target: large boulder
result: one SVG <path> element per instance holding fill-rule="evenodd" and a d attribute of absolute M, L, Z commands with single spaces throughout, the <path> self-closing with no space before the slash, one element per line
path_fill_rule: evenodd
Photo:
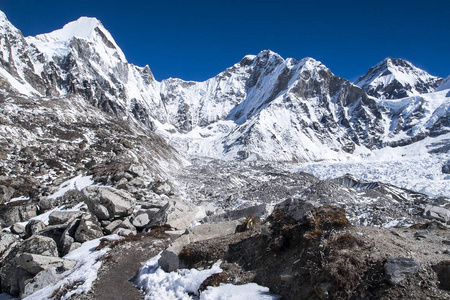
<path fill-rule="evenodd" d="M 424 214 L 423 214 L 425 218 L 438 220 L 444 223 L 448 223 L 450 219 L 450 210 L 447 209 L 442 207 L 430 205 L 426 205 L 424 210 Z"/>
<path fill-rule="evenodd" d="M 74 237 L 77 229 L 80 223 L 80 219 L 74 219 L 73 221 L 69 222 L 69 223 L 66 228 L 57 244 L 58 244 L 58 250 L 60 254 L 60 256 L 64 256 L 65 255 L 69 252 L 72 247 L 72 244 L 75 242 Z"/>
<path fill-rule="evenodd" d="M 23 253 L 15 257 L 16 263 L 22 268 L 31 274 L 35 275 L 44 270 L 55 267 L 61 270 L 68 270 L 73 268 L 77 264 L 73 261 L 57 257 L 47 256 L 27 253 Z"/>
<path fill-rule="evenodd" d="M 12 225 L 18 222 L 23 222 L 29 220 L 37 215 L 37 209 L 35 204 L 29 201 L 16 201 L 18 202 L 13 202 L 6 205 L 0 205 L 0 226 L 7 227 Z"/>
<path fill-rule="evenodd" d="M 83 243 L 87 241 L 102 237 L 103 235 L 103 231 L 100 224 L 94 215 L 87 213 L 80 220 L 80 222 L 76 231 L 75 232 L 74 236 L 74 240 L 78 242 Z"/>
<path fill-rule="evenodd" d="M 3 258 L 7 256 L 10 251 L 14 248 L 14 245 L 20 242 L 20 238 L 17 235 L 6 232 L 0 232 L 0 263 L 3 259 Z"/>
<path fill-rule="evenodd" d="M 268 217 L 272 211 L 271 205 L 266 204 L 257 205 L 248 207 L 241 209 L 229 211 L 219 215 L 211 217 L 206 217 L 205 219 L 206 221 L 211 220 L 215 222 L 219 221 L 232 220 L 236 220 L 247 217 L 251 215 L 256 217 L 263 218 Z"/>
<path fill-rule="evenodd" d="M 79 211 L 53 211 L 49 216 L 49 225 L 53 225 L 64 224 L 69 222 L 81 216 L 81 212 Z"/>
<path fill-rule="evenodd" d="M 21 292 L 20 296 L 22 299 L 27 297 L 39 290 L 40 290 L 49 285 L 54 284 L 61 279 L 58 273 L 57 268 L 53 267 L 42 271 L 32 278 L 24 281 L 23 288 L 21 283 L 19 287 Z"/>
<path fill-rule="evenodd" d="M 307 219 L 305 218 L 311 213 L 313 209 L 319 206 L 316 202 L 308 201 L 300 199 L 296 199 L 290 198 L 276 205 L 274 209 L 276 211 L 281 211 L 287 216 L 291 218 L 297 222 Z"/>
<path fill-rule="evenodd" d="M 7 293 L 11 292 L 11 287 L 13 286 L 17 287 L 19 283 L 15 282 L 13 284 L 14 277 L 18 280 L 24 276 L 15 277 L 16 270 L 18 266 L 14 258 L 24 253 L 37 254 L 56 257 L 58 256 L 57 246 L 54 240 L 50 238 L 36 235 L 20 243 L 13 244 L 9 252 L 4 258 L 1 263 L 0 274 L 0 279 L 2 292 L 6 292 Z M 13 289 L 12 293 L 16 296 L 20 289 Z"/>
<path fill-rule="evenodd" d="M 183 248 L 190 243 L 189 235 L 183 235 L 175 240 L 170 247 L 169 247 L 161 253 L 161 257 L 159 258 L 158 263 L 165 272 L 169 272 L 176 271 L 179 267 L 180 262 L 178 256 Z"/>
<path fill-rule="evenodd" d="M 37 234 L 40 231 L 46 227 L 45 223 L 43 221 L 39 220 L 30 220 L 25 227 L 25 234 L 24 239 L 26 239 L 32 236 Z"/>
<path fill-rule="evenodd" d="M 168 225 L 176 229 L 184 229 L 190 226 L 194 220 L 195 220 L 200 209 L 196 206 L 194 204 L 182 201 L 169 200 L 152 218 L 151 223 L 150 221 L 149 226 L 159 226 Z"/>
<path fill-rule="evenodd" d="M 136 204 L 136 200 L 128 193 L 124 191 L 109 187 L 90 186 L 85 188 L 82 192 L 85 198 L 85 202 L 92 213 L 100 220 L 110 220 L 128 216 L 132 214 Z"/>

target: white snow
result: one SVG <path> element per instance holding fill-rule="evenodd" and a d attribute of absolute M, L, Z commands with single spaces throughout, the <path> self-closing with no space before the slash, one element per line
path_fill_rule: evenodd
<path fill-rule="evenodd" d="M 243 285 L 236 285 L 228 284 L 222 285 L 218 287 L 210 287 L 206 290 L 200 295 L 200 300 L 247 300 L 251 299 L 266 300 L 274 300 L 281 299 L 281 296 L 274 295 L 269 293 L 269 288 L 261 286 L 255 283 L 251 283 Z"/>
<path fill-rule="evenodd" d="M 62 196 L 67 192 L 71 190 L 77 190 L 81 191 L 84 188 L 93 184 L 92 176 L 85 176 L 79 175 L 61 184 L 58 191 L 48 197 L 48 198 L 53 199 L 55 199 Z"/>
<path fill-rule="evenodd" d="M 144 300 L 171 300 L 175 299 L 184 300 L 198 299 L 189 295 L 189 293 L 198 296 L 198 290 L 202 282 L 211 275 L 222 272 L 220 265 L 220 261 L 214 264 L 211 268 L 200 271 L 195 269 L 181 269 L 175 272 L 166 273 L 158 266 L 158 260 L 161 256 L 157 255 L 146 262 L 139 272 L 139 275 L 136 283 L 145 293 Z M 201 293 L 200 299 L 214 300 L 225 299 L 278 299 L 281 297 L 269 294 L 269 289 L 258 285 L 254 283 L 244 285 L 236 286 L 230 284 L 217 287 L 209 287 L 207 291 Z"/>
<path fill-rule="evenodd" d="M 61 299 L 69 299 L 74 295 L 87 293 L 91 288 L 93 283 L 97 277 L 98 271 L 102 263 L 100 258 L 110 250 L 109 248 L 104 248 L 96 252 L 95 249 L 99 244 L 101 239 L 112 239 L 110 240 L 120 239 L 121 237 L 117 235 L 110 235 L 83 243 L 81 247 L 67 254 L 64 258 L 73 260 L 77 262 L 75 268 L 62 273 L 58 281 L 45 287 L 29 296 L 23 299 L 33 300 L 36 299 L 44 299 L 51 298 L 50 296 L 57 290 L 65 286 L 70 286 L 74 283 L 76 283 L 74 288 L 69 290 Z"/>

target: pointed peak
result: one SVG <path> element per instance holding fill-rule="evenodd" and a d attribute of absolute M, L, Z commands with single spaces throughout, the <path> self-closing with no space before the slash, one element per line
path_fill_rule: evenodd
<path fill-rule="evenodd" d="M 62 28 L 49 33 L 36 36 L 36 38 L 42 39 L 48 41 L 65 41 L 73 39 L 74 37 L 87 39 L 91 37 L 97 27 L 103 27 L 101 23 L 98 19 L 91 17 L 81 17 L 77 20 L 71 22 L 67 24 Z"/>

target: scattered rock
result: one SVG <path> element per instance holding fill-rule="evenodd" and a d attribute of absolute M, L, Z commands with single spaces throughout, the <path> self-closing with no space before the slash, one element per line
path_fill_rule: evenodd
<path fill-rule="evenodd" d="M 74 239 L 75 234 L 78 227 L 80 223 L 80 220 L 76 219 L 75 219 L 68 224 L 60 239 L 57 244 L 58 244 L 58 249 L 61 257 L 65 255 L 70 251 L 71 247 L 75 240 Z"/>
<path fill-rule="evenodd" d="M 388 282 L 392 285 L 396 285 L 403 280 L 409 275 L 417 273 L 419 268 L 418 264 L 412 259 L 404 258 L 388 258 L 385 263 L 384 266 L 385 277 Z"/>
<path fill-rule="evenodd" d="M 129 173 L 135 177 L 142 177 L 144 173 L 144 169 L 143 166 L 139 165 L 138 165 L 133 164 L 128 167 L 125 171 Z"/>
<path fill-rule="evenodd" d="M 90 212 L 91 212 L 100 220 L 109 220 L 129 216 L 133 211 L 137 201 L 128 193 L 124 191 L 109 187 L 90 186 L 82 190 L 85 197 L 85 201 L 88 206 Z"/>
<path fill-rule="evenodd" d="M 218 215 L 211 218 L 210 217 L 204 218 L 206 219 L 210 219 L 217 222 L 217 221 L 224 220 L 235 220 L 248 217 L 248 216 L 252 215 L 256 217 L 263 218 L 267 217 L 272 211 L 271 206 L 267 204 L 260 204 L 262 205 L 258 205 L 249 207 L 242 209 L 229 211 L 223 214 Z"/>
<path fill-rule="evenodd" d="M 156 194 L 161 195 L 171 195 L 172 193 L 172 188 L 168 182 L 166 181 L 162 182 L 158 182 L 154 184 L 153 190 Z"/>

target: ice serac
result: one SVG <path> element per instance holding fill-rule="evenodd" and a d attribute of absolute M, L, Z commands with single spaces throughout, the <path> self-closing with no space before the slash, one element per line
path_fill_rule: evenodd
<path fill-rule="evenodd" d="M 416 67 L 410 62 L 406 60 L 389 57 L 370 69 L 366 74 L 355 81 L 355 84 L 363 88 L 368 94 L 378 98 L 397 99 L 406 97 L 415 96 L 426 93 L 433 92 L 439 85 L 442 80 L 442 78 L 430 75 L 427 72 Z"/>

